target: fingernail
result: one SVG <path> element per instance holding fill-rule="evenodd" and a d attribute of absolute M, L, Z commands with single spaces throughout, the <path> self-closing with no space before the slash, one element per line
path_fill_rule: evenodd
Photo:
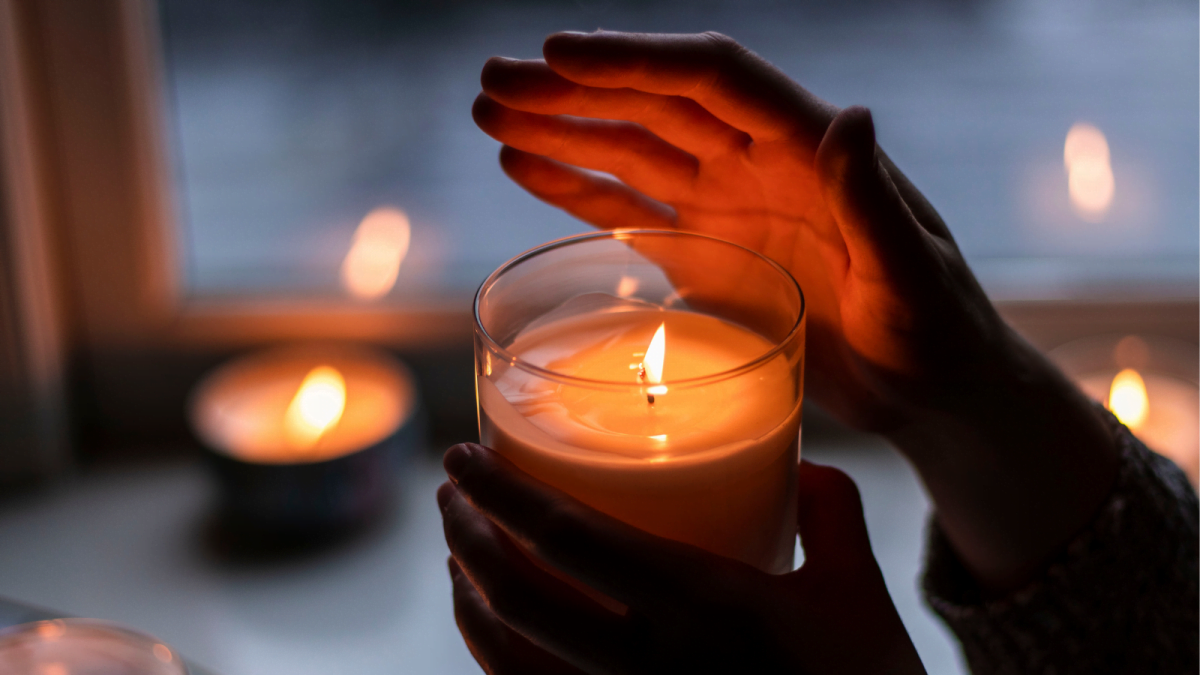
<path fill-rule="evenodd" d="M 438 489 L 436 495 L 439 508 L 444 511 L 447 507 L 451 498 L 452 498 L 455 488 L 448 483 L 443 483 Z"/>
<path fill-rule="evenodd" d="M 451 447 L 445 454 L 443 462 L 443 466 L 451 480 L 457 484 L 459 477 L 462 473 L 470 459 L 470 451 L 465 444 L 460 444 Z"/>

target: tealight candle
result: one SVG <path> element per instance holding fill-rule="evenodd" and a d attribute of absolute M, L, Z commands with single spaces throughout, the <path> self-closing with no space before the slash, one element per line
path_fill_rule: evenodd
<path fill-rule="evenodd" d="M 502 267 L 482 285 L 476 301 L 477 381 L 481 439 L 523 470 L 598 509 L 645 530 L 779 573 L 792 569 L 795 534 L 795 480 L 798 460 L 804 336 L 803 298 L 797 285 L 781 267 L 749 250 L 717 239 L 675 232 L 624 232 L 575 236 L 529 252 Z"/>
<path fill-rule="evenodd" d="M 319 345 L 268 350 L 235 360 L 214 371 L 197 386 L 189 406 L 192 423 L 216 471 L 221 486 L 226 514 L 234 524 L 291 532 L 326 529 L 358 522 L 380 509 L 390 496 L 397 453 L 414 441 L 417 398 L 411 375 L 403 365 L 383 352 L 363 347 Z"/>
<path fill-rule="evenodd" d="M 1101 336 L 1068 344 L 1053 351 L 1052 356 L 1078 383 L 1083 392 L 1103 404 L 1151 449 L 1169 458 L 1183 469 L 1194 486 L 1200 483 L 1200 389 L 1196 383 L 1197 367 L 1196 350 L 1164 338 L 1145 336 Z"/>
<path fill-rule="evenodd" d="M 185 675 L 188 671 L 181 658 L 173 649 L 155 638 L 109 622 L 90 619 L 57 619 L 20 625 L 0 631 L 0 673 L 40 675 Z"/>

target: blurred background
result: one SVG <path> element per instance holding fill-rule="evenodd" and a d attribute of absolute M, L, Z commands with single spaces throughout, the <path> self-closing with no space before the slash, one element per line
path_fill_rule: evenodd
<path fill-rule="evenodd" d="M 545 35 L 558 30 L 719 31 L 733 36 L 829 102 L 872 108 L 881 145 L 941 212 L 989 294 L 1013 324 L 1107 404 L 1114 373 L 1133 367 L 1144 376 L 1152 423 L 1183 465 L 1195 458 L 1197 301 L 1200 278 L 1200 81 L 1197 4 L 1180 0 L 997 0 L 822 3 L 586 0 L 411 2 L 308 0 L 0 0 L 0 226 L 0 596 L 53 611 L 117 619 L 158 635 L 213 671 L 233 675 L 257 672 L 475 672 L 454 628 L 433 493 L 440 447 L 476 437 L 471 355 L 471 296 L 495 267 L 532 246 L 588 228 L 510 184 L 496 162 L 497 144 L 476 129 L 469 116 L 482 64 L 490 55 L 535 58 Z M 206 371 L 261 347 L 314 341 L 352 342 L 386 350 L 410 366 L 431 432 L 405 462 L 396 509 L 366 533 L 334 547 L 269 561 L 231 562 L 209 551 L 200 532 L 213 498 L 186 421 L 187 398 Z M 931 674 L 964 672 L 952 640 L 920 602 L 915 588 L 927 504 L 910 470 L 875 439 L 857 436 L 806 408 L 805 454 L 849 469 L 863 488 L 873 537 L 891 588 Z M 1157 380 L 1183 383 L 1164 395 Z M 1168 421 L 1154 410 L 1182 410 Z"/>

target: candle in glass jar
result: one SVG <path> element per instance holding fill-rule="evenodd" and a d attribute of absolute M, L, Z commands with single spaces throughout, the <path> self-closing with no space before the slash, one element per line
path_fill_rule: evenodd
<path fill-rule="evenodd" d="M 531 475 L 566 492 L 597 509 L 654 534 L 681 541 L 779 573 L 791 570 L 795 531 L 795 486 L 800 420 L 796 370 L 783 353 L 770 356 L 774 345 L 758 334 L 718 318 L 691 311 L 642 309 L 581 314 L 532 324 L 505 348 L 520 364 L 488 362 L 479 381 L 481 439 Z"/>
<path fill-rule="evenodd" d="M 291 535 L 322 534 L 365 522 L 383 510 L 392 496 L 398 456 L 418 441 L 416 389 L 406 368 L 386 353 L 356 345 L 308 345 L 269 350 L 232 361 L 203 379 L 191 400 L 191 420 L 217 478 L 226 523 L 236 529 Z"/>
<path fill-rule="evenodd" d="M 367 448 L 391 436 L 411 415 L 415 398 L 410 374 L 391 357 L 363 348 L 313 346 L 272 350 L 230 362 L 208 377 L 199 385 L 192 401 L 191 414 L 194 427 L 207 447 L 245 462 L 275 464 L 319 462 Z"/>
<path fill-rule="evenodd" d="M 1090 396 L 1103 403 L 1139 438 L 1151 449 L 1169 458 L 1182 468 L 1194 486 L 1200 483 L 1200 392 L 1194 384 L 1160 373 L 1127 368 L 1117 372 L 1094 373 L 1080 379 L 1080 387 Z"/>
<path fill-rule="evenodd" d="M 1198 366 L 1195 344 L 1162 336 L 1146 335 L 1100 335 L 1079 339 L 1056 348 L 1049 354 L 1087 395 L 1106 407 L 1152 450 L 1169 458 L 1183 469 L 1194 486 L 1200 483 L 1200 390 L 1196 377 Z"/>

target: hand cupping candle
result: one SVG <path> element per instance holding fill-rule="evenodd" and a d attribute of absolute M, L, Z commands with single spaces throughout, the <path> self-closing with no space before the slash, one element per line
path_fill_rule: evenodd
<path fill-rule="evenodd" d="M 699 235 L 661 231 L 627 231 L 571 237 L 531 251 L 503 266 L 482 285 L 476 301 L 476 357 L 481 440 L 528 473 L 617 518 L 655 534 L 688 543 L 777 574 L 792 569 L 795 534 L 795 483 L 801 415 L 804 341 L 804 299 L 794 280 L 778 265 L 741 246 Z"/>

